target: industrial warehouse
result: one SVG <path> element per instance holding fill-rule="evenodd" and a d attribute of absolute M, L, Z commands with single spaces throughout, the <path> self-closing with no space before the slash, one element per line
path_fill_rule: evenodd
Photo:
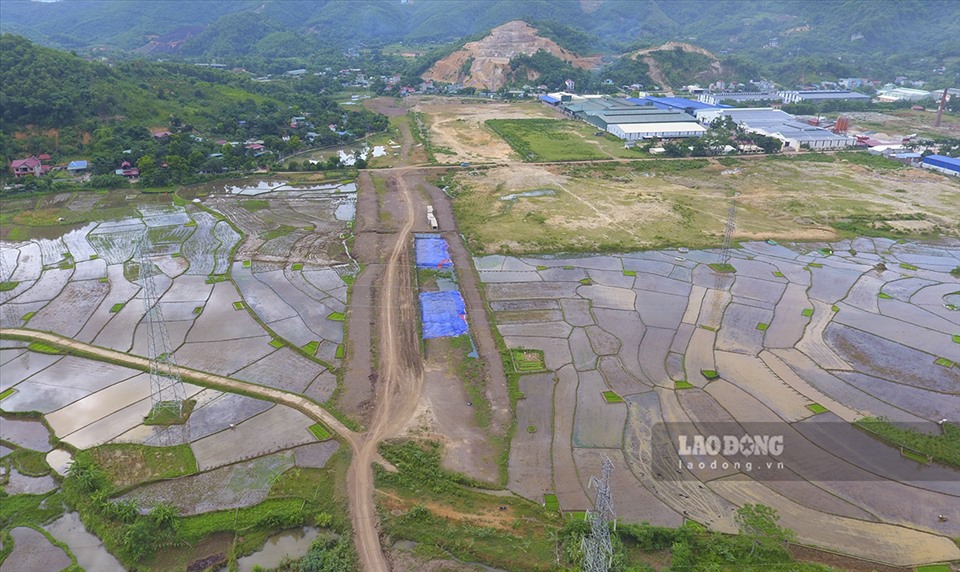
<path fill-rule="evenodd" d="M 749 132 L 765 135 L 782 140 L 786 150 L 813 149 L 840 149 L 856 144 L 856 139 L 799 120 L 794 116 L 778 109 L 764 107 L 750 108 L 735 108 L 705 101 L 671 97 L 618 98 L 602 96 L 581 96 L 563 92 L 540 96 L 541 103 L 558 108 L 568 117 L 584 121 L 627 142 L 643 140 L 701 137 L 713 120 L 726 116 Z M 824 97 L 843 97 L 847 92 L 821 92 Z"/>

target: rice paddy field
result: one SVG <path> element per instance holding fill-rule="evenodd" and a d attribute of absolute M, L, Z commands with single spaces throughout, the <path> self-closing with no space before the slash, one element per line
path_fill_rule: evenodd
<path fill-rule="evenodd" d="M 878 237 L 819 243 L 744 242 L 731 253 L 734 273 L 721 275 L 707 267 L 720 253 L 709 250 L 660 250 L 611 255 L 477 256 L 474 261 L 501 336 L 511 354 L 543 354 L 547 371 L 526 373 L 519 366 L 518 430 L 511 444 L 508 489 L 535 502 L 555 494 L 562 512 L 590 510 L 589 476 L 598 474 L 604 455 L 613 460 L 615 504 L 620 521 L 676 526 L 689 517 L 717 531 L 736 531 L 730 507 L 754 501 L 778 508 L 782 525 L 797 531 L 799 542 L 893 565 L 956 560 L 960 490 L 957 469 L 922 463 L 852 427 L 851 423 L 878 416 L 936 436 L 939 420 L 960 418 L 960 369 L 938 358 L 960 354 L 955 338 L 960 316 L 949 300 L 960 284 L 949 272 L 960 264 L 960 242 L 920 243 Z M 777 470 L 740 467 L 723 470 L 681 464 L 674 445 L 658 441 L 657 432 L 680 422 L 700 426 L 723 422 L 791 434 Z"/>
<path fill-rule="evenodd" d="M 0 328 L 21 327 L 51 332 L 87 343 L 140 355 L 150 355 L 143 286 L 146 275 L 153 281 L 173 360 L 181 365 L 303 395 L 323 404 L 337 389 L 349 279 L 359 270 L 344 247 L 352 227 L 356 188 L 353 184 L 295 185 L 272 181 L 246 184 L 234 182 L 196 190 L 190 201 L 137 194 L 85 193 L 5 202 Z M 184 384 L 185 397 L 194 404 L 186 425 L 161 426 L 144 424 L 152 406 L 150 375 L 127 367 L 44 350 L 39 346 L 4 339 L 0 344 L 2 410 L 0 464 L 7 468 L 0 483 L 12 499 L 61 494 L 55 474 L 65 475 L 74 451 L 112 450 L 111 459 L 127 466 L 120 480 L 125 497 L 144 507 L 170 502 L 184 515 L 202 516 L 229 508 L 235 511 L 256 507 L 277 495 L 276 484 L 304 471 L 323 471 L 340 446 L 327 435 L 323 443 L 310 429 L 314 422 L 298 410 L 250 397 Z M 77 560 L 120 566 L 102 545 L 68 549 L 85 531 L 82 526 L 51 522 L 64 510 L 52 504 L 50 524 L 41 519 L 27 527 L 4 526 L 16 545 L 2 566 L 14 570 L 61 570 Z M 158 469 L 143 450 L 179 451 L 189 461 L 175 479 Z M 143 238 L 149 266 L 141 268 L 133 258 L 137 242 Z M 51 524 L 44 535 L 31 527 Z M 318 501 L 311 488 L 309 502 Z"/>

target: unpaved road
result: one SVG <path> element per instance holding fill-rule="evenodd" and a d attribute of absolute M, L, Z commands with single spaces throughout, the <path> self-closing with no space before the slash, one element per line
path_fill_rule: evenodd
<path fill-rule="evenodd" d="M 417 331 L 417 305 L 414 299 L 410 236 L 416 220 L 413 194 L 401 176 L 394 175 L 387 179 L 387 193 L 395 193 L 404 206 L 404 220 L 395 237 L 392 249 L 382 272 L 378 300 L 379 363 L 376 402 L 367 433 L 363 435 L 352 461 L 348 476 L 348 492 L 351 508 L 351 518 L 362 570 L 386 572 L 389 568 L 380 545 L 374 501 L 373 463 L 378 457 L 378 445 L 384 439 L 399 433 L 416 411 L 423 385 L 423 365 Z"/>

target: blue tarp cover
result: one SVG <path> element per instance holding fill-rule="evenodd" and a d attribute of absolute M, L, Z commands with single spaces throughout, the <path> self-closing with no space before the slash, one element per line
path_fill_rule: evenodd
<path fill-rule="evenodd" d="M 415 242 L 416 266 L 419 268 L 447 268 L 452 266 L 447 244 L 445 240 L 439 236 L 427 235 L 416 235 Z"/>
<path fill-rule="evenodd" d="M 442 291 L 440 292 L 425 292 L 420 294 L 420 301 L 423 330 L 423 339 L 442 337 L 453 337 L 468 333 L 468 326 L 466 320 L 465 304 L 461 295 L 458 291 Z"/>

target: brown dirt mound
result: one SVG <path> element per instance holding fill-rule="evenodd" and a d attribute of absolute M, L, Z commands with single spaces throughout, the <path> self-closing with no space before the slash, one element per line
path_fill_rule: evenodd
<path fill-rule="evenodd" d="M 463 48 L 438 61 L 420 77 L 424 79 L 448 83 L 459 83 L 480 89 L 496 90 L 506 85 L 510 59 L 519 54 L 531 55 L 542 49 L 575 66 L 588 69 L 599 65 L 599 58 L 582 58 L 562 48 L 552 40 L 538 36 L 537 29 L 522 21 L 512 21 L 492 29 L 489 35 L 478 41 L 465 44 Z M 470 58 L 474 58 L 468 74 L 462 73 L 461 68 Z"/>

